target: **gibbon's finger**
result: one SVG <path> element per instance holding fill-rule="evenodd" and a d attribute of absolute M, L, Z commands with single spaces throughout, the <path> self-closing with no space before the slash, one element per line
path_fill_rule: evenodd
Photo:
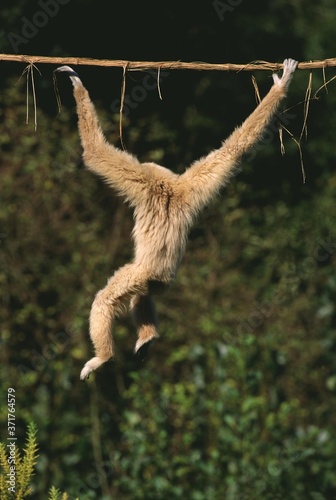
<path fill-rule="evenodd" d="M 69 75 L 79 77 L 79 75 L 69 66 L 64 65 L 55 69 L 54 72 L 65 72 Z"/>
<path fill-rule="evenodd" d="M 274 83 L 277 85 L 282 85 L 288 87 L 289 84 L 297 67 L 298 63 L 296 60 L 288 58 L 284 60 L 283 65 L 283 73 L 281 78 L 276 74 L 275 73 L 272 75 Z"/>
<path fill-rule="evenodd" d="M 289 82 L 291 79 L 297 67 L 298 63 L 296 60 L 288 58 L 289 59 L 285 59 L 283 63 L 283 72 L 282 79 L 286 80 L 286 82 Z"/>
<path fill-rule="evenodd" d="M 290 73 L 294 72 L 298 65 L 298 61 L 295 60 L 290 58 L 286 58 L 283 63 L 284 67 L 284 71 L 289 71 Z"/>
<path fill-rule="evenodd" d="M 77 73 L 69 66 L 64 65 L 59 67 L 54 70 L 54 74 L 56 72 L 65 72 L 70 78 L 74 86 L 77 85 L 82 85 L 82 83 Z"/>

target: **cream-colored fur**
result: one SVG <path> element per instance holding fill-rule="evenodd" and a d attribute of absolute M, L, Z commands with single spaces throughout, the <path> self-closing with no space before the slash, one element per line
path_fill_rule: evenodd
<path fill-rule="evenodd" d="M 133 261 L 120 269 L 109 279 L 105 288 L 98 292 L 93 302 L 90 317 L 90 335 L 97 355 L 86 363 L 81 373 L 81 379 L 88 377 L 90 373 L 113 356 L 112 322 L 125 303 L 130 301 L 132 314 L 137 328 L 138 338 L 135 348 L 136 353 L 158 335 L 155 311 L 151 296 L 160 286 L 170 284 L 174 279 L 178 265 L 184 252 L 189 228 L 199 212 L 228 180 L 244 154 L 258 142 L 276 111 L 279 104 L 285 96 L 297 64 L 293 59 L 285 59 L 282 78 L 273 75 L 274 84 L 269 92 L 245 122 L 231 134 L 221 147 L 193 164 L 180 176 L 154 163 L 140 163 L 136 158 L 106 142 L 93 105 L 87 92 L 77 74 L 69 66 L 62 66 L 56 71 L 67 71 L 73 84 L 79 122 L 79 131 L 83 148 L 83 158 L 86 166 L 101 177 L 127 200 L 134 209 L 135 223 L 133 233 L 135 252 Z"/>

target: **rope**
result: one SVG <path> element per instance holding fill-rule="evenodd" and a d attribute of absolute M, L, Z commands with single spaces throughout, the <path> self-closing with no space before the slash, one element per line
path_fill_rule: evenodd
<path fill-rule="evenodd" d="M 22 62 L 27 64 L 36 64 L 79 65 L 109 67 L 116 67 L 127 68 L 129 71 L 155 69 L 212 71 L 252 71 L 256 70 L 273 71 L 278 71 L 282 69 L 283 63 L 275 63 L 264 61 L 255 61 L 245 64 L 223 63 L 192 62 L 174 61 L 138 61 L 116 60 L 75 57 L 60 57 L 8 54 L 1 53 L 0 56 L 0 61 Z M 336 58 L 328 58 L 328 59 L 305 62 L 299 62 L 298 69 L 304 70 L 319 69 L 323 69 L 336 66 Z"/>

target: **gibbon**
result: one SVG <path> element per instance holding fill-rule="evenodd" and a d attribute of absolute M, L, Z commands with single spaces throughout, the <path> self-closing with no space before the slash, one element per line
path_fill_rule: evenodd
<path fill-rule="evenodd" d="M 130 302 L 130 310 L 136 326 L 138 338 L 135 345 L 135 353 L 145 353 L 151 342 L 158 336 L 156 315 L 152 295 L 173 282 L 186 245 L 188 232 L 197 215 L 229 179 L 242 158 L 257 142 L 274 116 L 280 102 L 284 99 L 297 64 L 294 59 L 284 59 L 282 78 L 273 73 L 273 86 L 249 117 L 223 142 L 221 147 L 195 162 L 180 175 L 176 174 L 164 167 L 151 162 L 141 163 L 134 156 L 109 144 L 105 139 L 93 104 L 77 73 L 69 66 L 58 67 L 55 71 L 67 73 L 71 80 L 78 113 L 78 125 L 83 151 L 83 160 L 87 168 L 102 177 L 104 181 L 122 195 L 134 210 L 134 228 L 132 234 L 135 246 L 133 260 L 116 271 L 109 279 L 106 286 L 95 295 L 90 314 L 90 334 L 95 350 L 95 356 L 86 363 L 80 374 L 82 381 L 114 355 L 114 345 L 112 335 L 112 323 L 116 316 L 121 313 L 126 302 Z"/>

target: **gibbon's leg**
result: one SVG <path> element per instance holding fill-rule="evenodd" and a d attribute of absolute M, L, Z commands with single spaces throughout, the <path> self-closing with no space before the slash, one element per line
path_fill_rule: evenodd
<path fill-rule="evenodd" d="M 157 330 L 157 320 L 154 302 L 150 295 L 141 295 L 137 294 L 132 297 L 130 307 L 131 305 L 131 313 L 137 329 L 138 335 L 138 339 L 135 346 L 134 352 L 144 359 L 151 343 L 155 338 L 159 337 Z"/>
<path fill-rule="evenodd" d="M 89 360 L 85 365 L 81 372 L 80 376 L 81 380 L 87 378 L 92 371 L 96 369 L 113 356 L 112 324 L 114 319 L 122 310 L 127 300 L 135 294 L 147 295 L 148 291 L 148 274 L 144 272 L 136 264 L 127 264 L 116 272 L 108 281 L 107 286 L 98 292 L 93 302 L 90 315 L 90 336 L 94 346 L 96 356 Z"/>
<path fill-rule="evenodd" d="M 266 129 L 277 110 L 280 103 L 286 96 L 288 87 L 298 63 L 292 59 L 285 59 L 283 65 L 283 74 L 281 78 L 274 74 L 273 77 L 274 83 L 268 94 L 267 94 L 248 118 L 223 143 L 221 148 L 213 151 L 205 157 L 197 161 L 180 176 L 180 185 L 184 192 L 190 208 L 192 212 L 197 213 L 218 191 L 229 178 L 238 164 L 244 154 L 248 152 L 261 138 Z"/>

